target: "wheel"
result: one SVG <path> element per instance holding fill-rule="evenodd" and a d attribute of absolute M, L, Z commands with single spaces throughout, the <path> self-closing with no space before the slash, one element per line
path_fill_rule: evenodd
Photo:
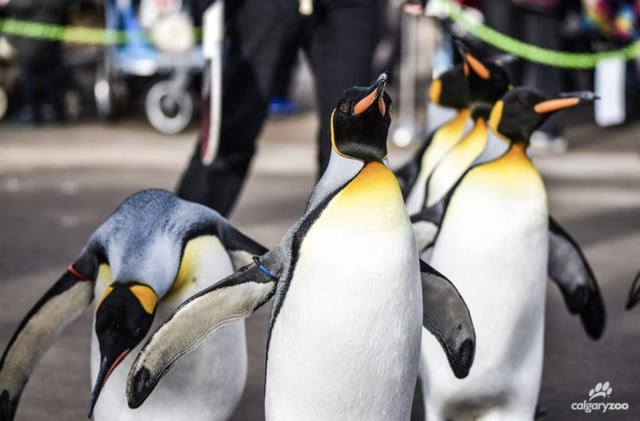
<path fill-rule="evenodd" d="M 144 106 L 146 116 L 151 125 L 157 130 L 166 134 L 177 134 L 184 130 L 190 123 L 194 115 L 195 107 L 193 95 L 186 89 L 176 89 L 175 84 L 168 80 L 163 80 L 153 84 L 147 92 L 145 97 Z"/>
<path fill-rule="evenodd" d="M 110 120 L 114 118 L 115 112 L 115 105 L 113 83 L 110 77 L 110 57 L 106 52 L 98 64 L 94 86 L 94 95 L 96 110 L 98 117 L 104 120 Z"/>

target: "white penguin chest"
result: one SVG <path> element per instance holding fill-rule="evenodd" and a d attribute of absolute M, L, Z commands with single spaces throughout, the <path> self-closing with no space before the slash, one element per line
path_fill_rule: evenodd
<path fill-rule="evenodd" d="M 504 158 L 502 163 L 497 161 L 474 169 L 465 177 L 453 196 L 447 208 L 444 220 L 435 246 L 434 255 L 442 264 L 454 249 L 458 250 L 456 254 L 459 263 L 449 262 L 447 266 L 466 266 L 481 265 L 484 271 L 497 272 L 509 272 L 510 267 L 519 272 L 526 267 L 541 265 L 546 262 L 548 237 L 547 228 L 548 214 L 546 193 L 541 178 L 533 166 L 520 160 Z"/>
<path fill-rule="evenodd" d="M 530 351 L 541 351 L 541 343 L 532 345 L 539 340 L 543 325 L 548 250 L 547 201 L 543 183 L 533 167 L 519 161 L 506 161 L 476 168 L 467 175 L 452 198 L 435 245 L 431 262 L 435 268 L 445 273 L 456 286 L 466 301 L 475 325 L 478 342 L 473 372 L 478 375 L 486 361 L 488 370 L 497 368 L 488 362 L 518 359 Z M 513 343 L 522 344 L 527 351 L 514 349 Z"/>
<path fill-rule="evenodd" d="M 386 178 L 387 169 L 378 163 L 374 168 L 367 168 L 332 200 L 303 239 L 289 288 L 272 330 L 269 349 L 266 400 L 267 419 L 398 419 L 408 412 L 415 380 L 421 330 L 422 303 L 417 257 L 411 229 L 395 179 Z"/>

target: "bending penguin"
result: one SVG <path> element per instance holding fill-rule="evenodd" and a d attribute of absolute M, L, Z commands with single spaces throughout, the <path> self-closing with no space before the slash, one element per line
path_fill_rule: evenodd
<path fill-rule="evenodd" d="M 436 166 L 446 154 L 462 137 L 471 124 L 468 92 L 466 78 L 462 64 L 448 70 L 432 81 L 429 91 L 429 98 L 431 102 L 442 106 L 456 109 L 457 113 L 454 117 L 434 130 L 425 140 L 423 144 L 405 164 L 395 172 L 404 195 L 408 213 L 412 215 L 420 211 L 425 203 L 425 192 L 427 180 Z"/>
<path fill-rule="evenodd" d="M 390 98 L 384 91 L 387 76 L 383 73 L 371 87 L 353 87 L 344 92 L 331 116 L 332 153 L 328 167 L 311 194 L 305 213 L 274 249 L 214 287 L 206 289 L 183 304 L 164 325 L 160 327 L 144 347 L 130 372 L 127 393 L 131 407 L 140 406 L 167 370 L 183 355 L 195 349 L 204 337 L 230 321 L 246 318 L 273 296 L 268 335 L 265 390 L 265 412 L 267 420 L 409 420 L 417 373 L 422 325 L 426 326 L 436 337 L 447 354 L 448 363 L 457 378 L 467 375 L 473 359 L 475 344 L 473 327 L 463 300 L 452 285 L 442 275 L 418 260 L 410 224 L 397 181 L 385 162 L 387 153 L 386 139 L 390 122 Z"/>
<path fill-rule="evenodd" d="M 549 230 L 546 192 L 541 177 L 525 153 L 530 134 L 552 112 L 594 99 L 591 93 L 566 94 L 554 99 L 528 88 L 517 88 L 507 93 L 492 109 L 489 121 L 491 128 L 511 146 L 500 158 L 473 167 L 466 172 L 446 201 L 443 221 L 436 239 L 431 262 L 435 268 L 448 274 L 466 300 L 476 328 L 478 343 L 474 367 L 469 376 L 461 380 L 453 378 L 442 368 L 443 356 L 434 350 L 434 343 L 428 335 L 424 335 L 421 366 L 426 417 L 429 421 L 448 420 L 530 420 L 534 417 L 542 370 L 544 317 L 546 279 L 549 250 Z"/>
<path fill-rule="evenodd" d="M 9 343 L 0 361 L 0 420 L 13 420 L 23 388 L 38 360 L 57 336 L 97 297 L 91 343 L 91 379 L 93 387 L 88 415 L 100 420 L 191 420 L 195 419 L 224 420 L 230 416 L 240 398 L 244 388 L 247 360 L 244 322 L 234 322 L 223 331 L 209 337 L 201 347 L 172 371 L 146 407 L 134 412 L 127 406 L 125 391 L 126 376 L 137 347 L 153 327 L 164 320 L 188 297 L 232 273 L 235 268 L 250 262 L 252 256 L 264 254 L 267 250 L 238 231 L 216 212 L 201 205 L 185 201 L 164 190 L 147 190 L 132 195 L 92 234 L 82 252 L 61 277 L 27 314 Z"/>

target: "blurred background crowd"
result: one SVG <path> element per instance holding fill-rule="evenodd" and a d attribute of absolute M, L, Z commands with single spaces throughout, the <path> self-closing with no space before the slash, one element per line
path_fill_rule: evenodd
<path fill-rule="evenodd" d="M 202 13 L 213 1 L 201 0 L 0 0 L 0 118 L 2 122 L 29 125 L 36 124 L 71 123 L 84 119 L 114 119 L 124 115 L 145 115 L 156 129 L 165 133 L 178 133 L 197 120 L 203 64 L 201 42 Z M 461 3 L 475 10 L 480 20 L 501 32 L 534 45 L 556 50 L 579 52 L 594 52 L 618 49 L 640 38 L 640 2 L 635 0 L 468 0 Z M 373 23 L 377 40 L 371 77 L 383 70 L 390 70 L 392 90 L 400 74 L 402 44 L 422 43 L 415 68 L 415 87 L 419 90 L 427 84 L 438 66 L 436 50 L 446 50 L 440 29 L 447 22 L 417 18 L 417 31 L 410 34 L 403 30 L 402 0 L 375 0 L 367 7 L 377 7 L 380 19 Z M 593 88 L 595 71 L 556 68 L 516 60 L 508 66 L 515 84 L 528 84 L 552 92 Z M 292 115 L 309 104 L 295 97 L 297 75 L 305 66 L 293 45 L 287 59 L 281 62 L 273 88 L 270 112 L 276 115 Z M 625 122 L 640 116 L 640 81 L 637 61 L 627 61 L 623 74 L 625 94 Z M 66 43 L 60 31 L 50 30 L 50 25 L 91 27 L 120 31 L 127 36 L 113 39 L 104 44 L 79 39 Z M 539 143 L 554 141 L 556 152 L 566 149 L 561 120 L 553 119 L 543 128 Z M 418 122 L 426 103 L 425 95 L 417 95 L 415 101 Z M 22 28 L 23 35 L 11 35 Z"/>

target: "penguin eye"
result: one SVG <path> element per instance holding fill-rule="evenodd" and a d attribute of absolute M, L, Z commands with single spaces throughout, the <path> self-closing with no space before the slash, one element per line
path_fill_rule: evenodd
<path fill-rule="evenodd" d="M 348 113 L 350 108 L 350 104 L 348 102 L 344 101 L 340 101 L 338 108 L 343 113 Z"/>

